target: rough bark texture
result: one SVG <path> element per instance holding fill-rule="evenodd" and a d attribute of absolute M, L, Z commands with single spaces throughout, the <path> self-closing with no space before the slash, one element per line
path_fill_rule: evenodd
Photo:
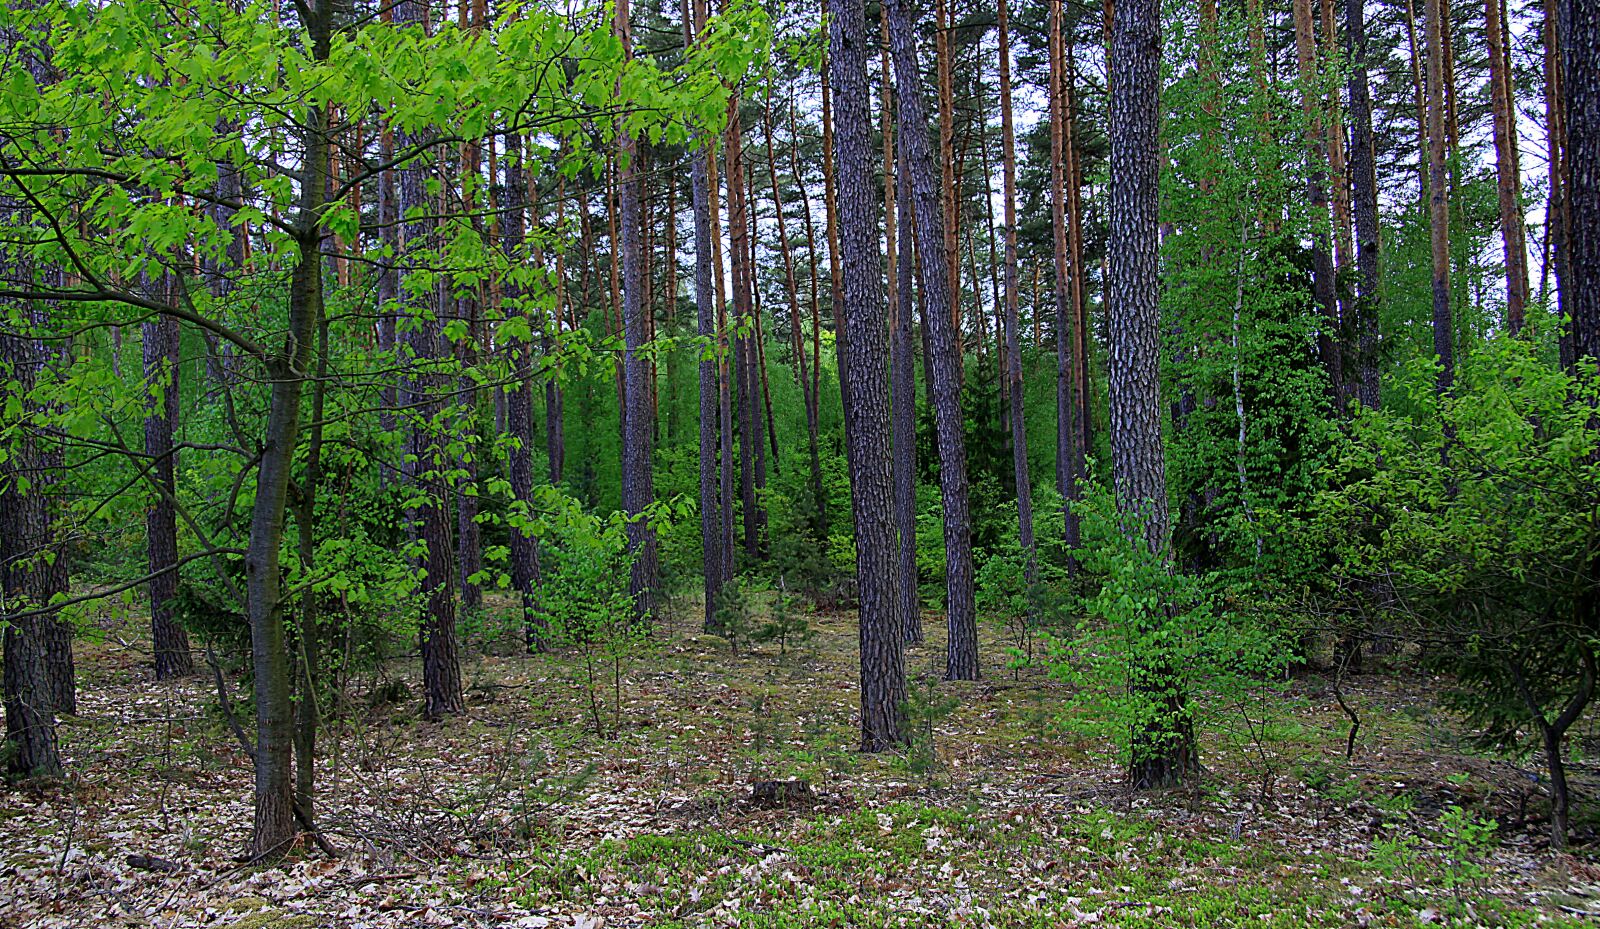
<path fill-rule="evenodd" d="M 175 499 L 176 495 L 174 434 L 179 408 L 179 325 L 175 317 L 159 317 L 142 325 L 142 352 L 145 375 L 149 392 L 144 423 L 144 448 L 151 461 L 151 479 L 155 487 L 152 503 L 146 514 L 147 564 L 151 579 L 148 585 L 156 678 L 163 681 L 193 673 L 193 662 L 186 633 L 172 612 L 179 578 L 176 568 L 178 557 Z"/>
<path fill-rule="evenodd" d="M 1169 555 L 1170 523 L 1165 475 L 1159 379 L 1159 273 L 1158 262 L 1159 106 L 1161 31 L 1159 0 L 1123 0 L 1117 7 L 1112 32 L 1110 80 L 1116 89 L 1110 99 L 1109 126 L 1110 148 L 1108 374 L 1112 467 L 1117 499 L 1129 531 L 1139 534 L 1150 550 L 1165 560 Z M 1179 782 L 1195 770 L 1197 762 L 1184 704 L 1168 660 L 1160 654 L 1134 656 L 1129 686 L 1163 705 L 1158 718 L 1148 720 L 1133 734 L 1131 781 L 1136 787 L 1165 786 Z M 1159 615 L 1145 619 L 1150 628 L 1162 623 Z"/>
<path fill-rule="evenodd" d="M 906 154 L 907 173 L 911 179 L 919 260 L 917 264 L 924 300 L 924 322 L 930 342 L 930 371 L 939 464 L 947 572 L 948 641 L 946 677 L 953 680 L 976 680 L 980 674 L 977 639 L 963 414 L 961 408 L 961 357 L 951 311 L 952 303 L 940 194 L 936 181 L 937 168 L 927 135 L 927 120 L 911 14 L 904 0 L 885 0 L 900 110 L 900 143 Z"/>
<path fill-rule="evenodd" d="M 1447 158 L 1444 77 L 1443 9 L 1441 0 L 1425 0 L 1425 18 L 1427 87 L 1428 195 L 1432 268 L 1432 305 L 1433 347 L 1440 365 L 1436 386 L 1442 392 L 1452 386 L 1454 373 L 1453 330 L 1451 299 Z"/>
<path fill-rule="evenodd" d="M 0 555 L 0 622 L 4 632 L 3 700 L 10 753 L 6 773 L 28 776 L 57 776 L 62 770 L 57 746 L 55 698 L 46 647 L 55 615 L 36 611 L 47 601 L 43 565 L 38 556 L 50 534 L 48 506 L 38 484 L 38 451 L 34 440 L 24 432 L 13 441 L 10 453 L 0 464 Z M 24 333 L 0 333 L 0 366 L 24 393 L 32 388 L 42 351 L 37 340 Z M 0 256 L 5 276 L 22 278 L 16 263 L 7 256 Z"/>
<path fill-rule="evenodd" d="M 1568 230 L 1561 304 L 1572 321 L 1573 359 L 1593 373 L 1600 356 L 1600 5 L 1584 0 L 1567 0 L 1562 43 L 1564 57 L 1566 182 L 1564 194 Z"/>
<path fill-rule="evenodd" d="M 905 641 L 915 643 L 923 640 L 919 578 L 916 561 L 916 387 L 913 323 L 915 316 L 915 265 L 913 193 L 906 163 L 906 148 L 900 145 L 894 183 L 897 196 L 895 215 L 898 249 L 894 296 L 896 302 L 890 324 L 890 365 L 896 518 L 898 533 L 899 590 L 902 602 Z"/>
<path fill-rule="evenodd" d="M 1357 272 L 1357 299 L 1355 306 L 1358 353 L 1356 368 L 1356 397 L 1363 406 L 1375 410 L 1380 404 L 1379 330 L 1380 282 L 1380 236 L 1371 95 L 1368 74 L 1368 51 L 1365 20 L 1365 0 L 1346 0 L 1346 46 L 1350 63 L 1349 88 L 1351 119 L 1351 148 L 1350 169 Z"/>
<path fill-rule="evenodd" d="M 847 426 L 852 505 L 856 526 L 858 583 L 860 591 L 859 634 L 861 672 L 861 748 L 865 751 L 884 751 L 903 743 L 905 688 L 902 641 L 903 625 L 897 598 L 896 530 L 893 518 L 887 354 L 887 321 L 882 296 L 877 207 L 873 174 L 865 9 L 862 0 L 841 0 L 830 19 L 830 71 L 836 98 L 834 140 L 836 148 L 842 297 L 841 316 L 846 332 L 847 374 L 855 408 Z"/>

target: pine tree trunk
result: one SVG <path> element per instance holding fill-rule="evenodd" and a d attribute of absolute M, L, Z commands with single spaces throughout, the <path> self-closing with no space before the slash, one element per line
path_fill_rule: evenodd
<path fill-rule="evenodd" d="M 1067 568 L 1075 573 L 1078 559 L 1070 553 L 1081 545 L 1080 520 L 1072 505 L 1082 499 L 1080 481 L 1085 475 L 1085 421 L 1086 398 L 1081 388 L 1086 378 L 1079 372 L 1088 366 L 1083 350 L 1088 340 L 1082 330 L 1082 291 L 1081 252 L 1071 234 L 1078 229 L 1069 182 L 1074 183 L 1075 148 L 1071 136 L 1071 90 L 1066 71 L 1063 0 L 1051 0 L 1049 25 L 1051 160 L 1051 204 L 1055 282 L 1056 396 L 1057 418 L 1056 441 L 1056 483 L 1063 505 L 1065 543 L 1069 551 Z"/>
<path fill-rule="evenodd" d="M 1562 307 L 1571 316 L 1574 368 L 1587 364 L 1590 375 L 1600 360 L 1600 9 L 1586 0 L 1566 0 L 1563 42 L 1565 95 L 1565 206 L 1568 222 Z"/>
<path fill-rule="evenodd" d="M 882 299 L 878 220 L 870 135 L 867 31 L 863 0 L 838 0 L 829 22 L 830 42 L 828 67 L 837 96 L 834 142 L 836 147 L 842 295 L 841 316 L 848 335 L 841 341 L 848 359 L 840 374 L 852 380 L 847 394 L 855 406 L 846 428 L 856 540 L 860 609 L 859 613 L 861 749 L 871 752 L 893 749 L 904 741 L 905 686 L 902 639 L 904 624 L 896 589 L 898 578 L 891 465 L 886 314 Z"/>
<path fill-rule="evenodd" d="M 898 533 L 898 589 L 906 643 L 920 643 L 923 639 L 919 577 L 916 560 L 916 412 L 915 357 L 912 334 L 915 306 L 914 212 L 909 170 L 906 165 L 906 148 L 901 144 L 894 166 L 886 160 L 886 221 L 896 224 L 887 237 L 892 275 L 890 319 L 890 373 L 895 520 Z M 884 48 L 883 100 L 886 159 L 894 152 L 894 131 L 890 120 L 892 72 L 886 44 Z M 886 9 L 881 16 L 883 36 L 888 36 Z"/>
<path fill-rule="evenodd" d="M 646 257 L 640 240 L 642 204 L 641 178 L 638 171 L 639 146 L 632 134 L 624 132 L 619 139 L 623 158 L 619 179 L 620 221 L 622 228 L 622 259 L 624 280 L 622 325 L 624 337 L 623 377 L 626 409 L 623 451 L 622 508 L 628 518 L 628 545 L 633 557 L 630 582 L 635 618 L 643 623 L 654 615 L 658 573 L 655 535 L 643 515 L 654 502 L 652 466 L 653 418 L 650 413 L 650 367 L 642 352 L 647 339 L 647 305 L 645 299 Z M 626 56 L 631 57 L 631 27 L 628 1 L 622 0 L 615 6 L 615 28 Z"/>
<path fill-rule="evenodd" d="M 1025 557 L 1025 579 L 1030 591 L 1037 580 L 1031 489 L 1023 399 L 1023 378 L 1019 330 L 1019 278 L 1016 203 L 1016 164 L 1012 104 L 1010 48 L 1007 0 L 997 0 L 999 73 L 1004 191 L 1003 195 L 1005 234 L 1005 294 L 1004 327 L 1007 392 L 1009 396 L 1010 427 L 1013 449 L 1013 464 L 1017 495 L 1019 538 Z"/>
<path fill-rule="evenodd" d="M 1450 189 L 1446 157 L 1447 146 L 1444 87 L 1443 0 L 1426 0 L 1425 7 L 1427 54 L 1427 77 L 1428 193 L 1432 271 L 1432 305 L 1433 347 L 1440 366 L 1436 386 L 1441 393 L 1453 385 L 1454 365 L 1448 194 Z"/>
<path fill-rule="evenodd" d="M 417 307 L 422 318 L 406 330 L 403 340 L 410 357 L 401 399 L 412 419 L 407 432 L 404 475 L 419 500 L 407 513 L 407 522 L 418 551 L 417 562 L 425 608 L 419 636 L 423 662 L 425 717 L 432 720 L 465 712 L 459 665 L 456 620 L 453 530 L 448 504 L 451 494 L 444 475 L 452 465 L 438 433 L 447 383 L 437 369 L 443 357 L 440 305 Z M 434 211 L 426 192 L 425 168 L 414 161 L 398 169 L 398 210 L 402 218 L 401 245 L 406 253 L 429 246 L 433 231 L 429 220 L 412 217 L 413 210 L 424 216 Z M 425 11 L 420 0 L 401 0 L 394 18 L 399 25 L 425 24 Z M 398 133 L 397 143 L 403 151 L 423 141 L 407 133 Z M 438 294 L 419 299 L 438 301 Z"/>
<path fill-rule="evenodd" d="M 1502 0 L 1485 0 L 1490 79 L 1492 127 L 1496 156 L 1497 189 L 1506 276 L 1506 329 L 1513 334 L 1519 333 L 1524 325 L 1529 286 L 1526 239 L 1518 193 L 1517 168 L 1517 123 L 1510 77 L 1510 62 L 1504 40 L 1505 26 Z"/>
<path fill-rule="evenodd" d="M 928 144 L 926 114 L 911 15 L 903 0 L 886 0 L 900 114 L 900 143 L 906 152 L 918 240 L 919 270 L 925 304 L 924 320 L 930 341 L 930 364 L 945 536 L 948 627 L 946 679 L 975 681 L 980 675 L 973 582 L 973 569 L 963 416 L 961 406 L 961 357 L 951 309 L 953 299 L 947 270 L 950 265 L 939 194 L 935 184 L 935 157 Z"/>
<path fill-rule="evenodd" d="M 174 435 L 179 409 L 179 324 L 175 317 L 158 317 L 142 324 L 142 355 L 148 394 L 144 424 L 144 450 L 150 458 L 154 498 L 146 514 L 147 564 L 151 577 L 149 591 L 155 674 L 159 681 L 192 675 L 193 664 L 186 633 L 174 614 L 174 602 L 178 588 L 178 548 L 175 504 L 176 494 Z"/>
<path fill-rule="evenodd" d="M 1365 20 L 1365 0 L 1346 0 L 1346 47 L 1350 64 L 1349 91 L 1352 122 L 1350 170 L 1357 271 L 1356 325 L 1358 350 L 1356 397 L 1367 409 L 1377 409 L 1380 403 L 1379 326 L 1380 288 L 1380 234 L 1371 93 L 1368 76 L 1368 51 Z"/>
<path fill-rule="evenodd" d="M 1327 230 L 1330 215 L 1327 188 L 1327 169 L 1328 157 L 1323 115 L 1313 90 L 1319 78 L 1316 51 L 1316 40 L 1310 0 L 1294 0 L 1293 13 L 1298 69 L 1301 85 L 1302 111 L 1307 122 L 1306 147 L 1308 151 L 1307 193 L 1310 206 L 1312 275 L 1314 298 L 1321 312 L 1317 342 L 1319 355 L 1328 377 L 1329 391 L 1336 401 L 1343 396 L 1343 364 L 1340 355 L 1340 328 L 1334 282 L 1334 271 Z"/>
<path fill-rule="evenodd" d="M 1158 295 L 1159 107 L 1161 28 L 1159 0 L 1121 0 L 1112 27 L 1109 124 L 1110 147 L 1108 373 L 1112 466 L 1118 504 L 1130 531 L 1163 561 L 1170 556 L 1170 529 L 1165 472 L 1159 377 L 1160 340 Z M 1133 655 L 1129 686 L 1159 705 L 1158 717 L 1141 721 L 1133 736 L 1130 782 L 1137 788 L 1178 784 L 1197 769 L 1193 735 L 1182 691 L 1167 655 Z M 1136 633 L 1150 633 L 1162 623 L 1159 616 L 1146 616 Z"/>

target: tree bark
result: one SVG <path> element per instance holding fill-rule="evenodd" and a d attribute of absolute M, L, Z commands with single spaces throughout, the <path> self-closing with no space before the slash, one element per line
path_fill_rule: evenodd
<path fill-rule="evenodd" d="M 622 231 L 624 357 L 622 361 L 626 410 L 623 455 L 622 507 L 628 518 L 628 547 L 633 557 L 629 585 L 636 621 L 648 621 L 654 614 L 658 572 L 655 534 L 644 515 L 654 502 L 652 466 L 653 418 L 650 414 L 650 368 L 643 352 L 647 340 L 648 308 L 645 299 L 646 258 L 641 244 L 641 178 L 637 169 L 639 145 L 628 131 L 620 135 L 621 161 L 619 180 L 620 219 Z M 615 29 L 626 57 L 631 57 L 631 26 L 628 0 L 621 0 L 615 6 Z"/>
<path fill-rule="evenodd" d="M 142 324 L 142 354 L 148 394 L 144 424 L 144 451 L 151 459 L 152 479 L 158 490 L 146 514 L 147 564 L 150 573 L 149 592 L 155 675 L 159 681 L 192 675 L 193 664 L 186 632 L 175 617 L 173 605 L 178 589 L 178 547 L 175 505 L 176 491 L 174 433 L 179 411 L 179 324 L 175 317 L 158 317 Z"/>
<path fill-rule="evenodd" d="M 964 428 L 961 400 L 960 350 L 951 310 L 950 265 L 933 154 L 927 138 L 927 121 L 911 15 L 903 0 L 886 0 L 899 108 L 900 142 L 906 153 L 907 172 L 911 179 L 919 260 L 918 269 L 924 300 L 924 322 L 930 341 L 930 364 L 945 536 L 948 627 L 946 679 L 975 681 L 980 675 L 976 624 Z"/>
<path fill-rule="evenodd" d="M 898 578 L 891 467 L 886 315 L 882 299 L 878 220 L 872 164 L 867 66 L 868 44 L 863 0 L 837 0 L 830 22 L 829 68 L 837 99 L 834 139 L 837 168 L 843 323 L 847 333 L 840 352 L 849 358 L 840 375 L 852 380 L 848 393 L 855 408 L 846 425 L 852 504 L 856 525 L 858 583 L 860 590 L 859 637 L 861 672 L 861 750 L 873 752 L 894 748 L 904 741 L 904 702 L 906 698 L 902 641 L 904 624 L 895 587 Z"/>
<path fill-rule="evenodd" d="M 1170 524 L 1165 473 L 1159 377 L 1159 113 L 1161 24 L 1159 0 L 1121 0 L 1112 27 L 1109 124 L 1110 147 L 1108 373 L 1112 467 L 1118 505 L 1129 531 L 1163 562 L 1170 558 Z M 1136 788 L 1175 785 L 1196 770 L 1198 764 L 1184 696 L 1168 657 L 1159 655 L 1131 655 L 1130 688 L 1159 706 L 1156 718 L 1141 721 L 1133 735 L 1130 781 Z M 1135 632 L 1152 633 L 1163 620 L 1147 614 Z"/>
<path fill-rule="evenodd" d="M 1562 70 L 1565 94 L 1565 167 L 1564 208 L 1568 225 L 1562 285 L 1562 309 L 1571 317 L 1574 369 L 1587 365 L 1587 373 L 1593 374 L 1600 357 L 1600 11 L 1593 2 L 1565 0 Z"/>
<path fill-rule="evenodd" d="M 1380 327 L 1380 234 L 1371 93 L 1368 75 L 1368 51 L 1365 20 L 1365 0 L 1346 0 L 1346 50 L 1350 62 L 1349 91 L 1351 118 L 1351 151 L 1350 168 L 1357 271 L 1357 299 L 1355 306 L 1358 354 L 1356 369 L 1356 397 L 1367 409 L 1377 409 L 1381 399 L 1379 355 Z"/>
<path fill-rule="evenodd" d="M 1071 89 L 1066 71 L 1063 0 L 1050 0 L 1049 49 L 1049 97 L 1051 141 L 1051 209 L 1055 282 L 1054 293 L 1056 356 L 1056 483 L 1062 502 L 1069 571 L 1076 573 L 1078 559 L 1072 554 L 1081 544 L 1080 520 L 1072 505 L 1082 499 L 1080 481 L 1085 475 L 1084 415 L 1087 402 L 1081 387 L 1085 380 L 1080 371 L 1086 368 L 1086 334 L 1082 334 L 1082 300 L 1081 250 L 1072 239 L 1077 217 L 1069 181 L 1075 184 L 1075 148 L 1071 134 Z"/>
<path fill-rule="evenodd" d="M 1439 393 L 1448 390 L 1454 380 L 1454 365 L 1448 195 L 1450 190 L 1446 156 L 1447 147 L 1444 85 L 1443 0 L 1425 0 L 1425 27 L 1427 58 L 1427 77 L 1428 193 L 1432 271 L 1432 319 L 1434 352 L 1440 366 L 1436 383 Z"/>
<path fill-rule="evenodd" d="M 1496 152 L 1497 192 L 1506 276 L 1506 329 L 1515 336 L 1523 328 L 1529 292 L 1526 233 L 1524 228 L 1519 192 L 1517 145 L 1517 119 L 1511 80 L 1511 65 L 1504 39 L 1505 31 L 1503 0 L 1485 0 L 1493 138 Z"/>
<path fill-rule="evenodd" d="M 898 587 L 905 642 L 918 644 L 923 638 L 919 577 L 916 560 L 916 447 L 915 424 L 916 407 L 915 362 L 912 332 L 915 308 L 915 272 L 913 200 L 904 144 L 898 147 L 897 164 L 888 160 L 894 156 L 894 134 L 890 117 L 892 73 L 886 44 L 883 50 L 884 66 L 882 99 L 884 112 L 886 222 L 896 224 L 887 237 L 892 280 L 889 292 L 893 303 L 890 309 L 890 373 L 895 520 L 898 533 Z M 887 36 L 887 10 L 882 11 L 883 35 Z"/>
<path fill-rule="evenodd" d="M 1017 237 L 1016 194 L 1016 164 L 1012 101 L 1009 27 L 1007 0 L 997 0 L 1000 103 L 1002 129 L 1003 203 L 1005 234 L 1005 307 L 1004 311 L 1006 380 L 1013 451 L 1013 466 L 1017 492 L 1019 540 L 1025 556 L 1025 580 L 1031 592 L 1037 577 L 1030 476 L 1023 399 L 1023 377 L 1019 330 L 1019 295 L 1020 281 Z"/>

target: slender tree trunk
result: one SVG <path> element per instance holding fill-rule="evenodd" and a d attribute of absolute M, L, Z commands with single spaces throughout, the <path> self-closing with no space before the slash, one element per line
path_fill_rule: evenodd
<path fill-rule="evenodd" d="M 1081 388 L 1087 360 L 1083 353 L 1087 338 L 1079 338 L 1083 295 L 1080 251 L 1071 233 L 1079 230 L 1069 179 L 1074 181 L 1075 147 L 1071 135 L 1071 89 L 1066 72 L 1064 0 L 1050 0 L 1049 97 L 1052 155 L 1051 164 L 1051 205 L 1055 280 L 1056 396 L 1057 418 L 1056 441 L 1056 482 L 1062 502 L 1069 571 L 1076 573 L 1078 559 L 1070 553 L 1081 546 L 1080 519 L 1072 505 L 1082 499 L 1080 481 L 1084 475 L 1084 423 L 1079 421 L 1087 404 Z"/>
<path fill-rule="evenodd" d="M 174 614 L 174 602 L 178 589 L 178 547 L 176 517 L 175 427 L 179 413 L 179 323 L 175 317 L 158 317 L 142 324 L 142 352 L 148 393 L 144 426 L 144 448 L 151 461 L 152 479 L 158 490 L 146 515 L 150 604 L 155 674 L 159 681 L 192 675 L 193 663 L 186 632 Z"/>
<path fill-rule="evenodd" d="M 730 345 L 738 399 L 740 499 L 745 557 L 752 563 L 759 558 L 759 521 L 755 474 L 760 445 L 756 437 L 758 386 L 752 381 L 753 367 L 749 360 L 751 336 L 736 333 L 751 325 L 751 295 L 747 244 L 748 224 L 741 158 L 741 129 L 738 118 L 737 97 L 729 100 L 729 121 L 724 151 L 728 209 L 728 228 L 735 332 Z"/>
<path fill-rule="evenodd" d="M 1130 530 L 1164 562 L 1170 557 L 1170 528 L 1165 473 L 1159 377 L 1159 269 L 1158 265 L 1159 115 L 1161 25 L 1159 0 L 1121 0 L 1112 28 L 1109 129 L 1110 151 L 1108 373 L 1112 465 L 1118 503 Z M 1142 720 L 1133 734 L 1131 783 L 1138 788 L 1173 785 L 1189 776 L 1199 767 L 1185 697 L 1169 657 L 1159 654 L 1133 656 L 1129 687 L 1155 705 L 1155 718 Z M 1161 622 L 1159 616 L 1146 616 L 1134 633 L 1148 639 Z"/>
<path fill-rule="evenodd" d="M 1329 246 L 1328 225 L 1330 216 L 1327 189 L 1327 171 L 1328 155 L 1323 114 L 1313 91 L 1319 78 L 1317 61 L 1315 28 L 1310 0 L 1294 0 L 1293 13 L 1298 69 L 1301 85 L 1302 111 L 1307 122 L 1305 144 L 1308 154 L 1307 190 L 1310 207 L 1313 294 L 1322 316 L 1317 339 L 1319 355 L 1327 373 L 1330 394 L 1336 401 L 1343 396 L 1343 366 L 1340 351 L 1341 340 L 1334 280 L 1334 268 Z"/>
<path fill-rule="evenodd" d="M 294 712 L 291 698 L 293 673 L 284 621 L 280 563 L 289 483 L 299 437 L 302 394 L 311 364 L 316 324 L 322 313 L 323 278 L 318 249 L 323 233 L 320 223 L 330 163 L 330 145 L 325 113 L 314 106 L 305 113 L 302 169 L 310 182 L 302 183 L 294 223 L 300 257 L 291 274 L 288 298 L 288 323 L 282 349 L 264 360 L 271 387 L 244 567 L 247 611 L 251 632 L 256 711 L 255 780 L 255 813 L 249 855 L 257 860 L 281 857 L 296 834 L 294 786 Z M 314 60 L 325 61 L 330 53 L 332 8 L 321 1 L 309 5 L 308 28 Z"/>
<path fill-rule="evenodd" d="M 963 414 L 961 408 L 960 349 L 951 308 L 953 297 L 947 272 L 952 258 L 945 252 L 947 241 L 935 178 L 935 158 L 927 139 L 927 121 L 911 15 L 903 0 L 886 0 L 899 106 L 900 143 L 906 150 L 907 168 L 912 184 L 921 282 L 925 309 L 924 318 L 931 344 L 932 386 L 945 535 L 948 614 L 947 679 L 974 680 L 980 676 L 976 623 Z"/>
<path fill-rule="evenodd" d="M 890 319 L 890 375 L 895 516 L 898 533 L 898 584 L 905 642 L 918 644 L 923 638 L 919 577 L 916 560 L 916 410 L 915 357 L 912 332 L 915 309 L 915 274 L 913 197 L 904 144 L 899 146 L 897 166 L 892 164 L 894 132 L 890 121 L 892 72 L 885 43 L 882 99 L 884 112 L 886 221 L 895 224 L 887 237 L 892 275 Z M 883 35 L 887 38 L 887 10 L 882 13 Z"/>
<path fill-rule="evenodd" d="M 652 466 L 653 418 L 650 414 L 650 368 L 642 352 L 647 338 L 647 305 L 645 301 L 645 255 L 640 241 L 642 189 L 637 164 L 640 152 L 637 140 L 627 131 L 619 137 L 623 158 L 619 176 L 620 220 L 623 235 L 622 254 L 624 281 L 623 325 L 625 346 L 623 372 L 626 409 L 623 451 L 623 509 L 628 517 L 628 543 L 633 559 L 629 586 L 636 619 L 643 622 L 654 615 L 658 573 L 655 535 L 644 516 L 654 502 Z M 621 0 L 615 6 L 615 28 L 625 55 L 631 57 L 631 27 L 628 0 Z"/>
<path fill-rule="evenodd" d="M 1005 308 L 1004 312 L 1006 379 L 1009 402 L 1014 474 L 1017 490 L 1019 540 L 1025 555 L 1025 578 L 1030 590 L 1037 580 L 1031 489 L 1023 399 L 1023 377 L 1019 330 L 1019 280 L 1016 202 L 1016 165 L 1012 102 L 1010 48 L 1007 0 L 997 0 L 999 75 L 1004 191 L 1003 195 L 1005 234 Z"/>
<path fill-rule="evenodd" d="M 1428 193 L 1432 266 L 1433 334 L 1434 351 L 1440 365 L 1437 381 L 1438 390 L 1443 393 L 1452 385 L 1454 376 L 1453 330 L 1451 296 L 1451 270 L 1448 196 L 1450 188 L 1447 172 L 1447 147 L 1444 86 L 1443 0 L 1426 0 L 1427 74 Z"/>
<path fill-rule="evenodd" d="M 1349 91 L 1352 122 L 1350 167 L 1355 235 L 1358 295 L 1355 312 L 1358 344 L 1357 383 L 1356 395 L 1360 403 L 1369 409 L 1377 409 L 1380 402 L 1379 330 L 1380 284 L 1380 235 L 1371 97 L 1368 75 L 1368 52 L 1365 21 L 1365 0 L 1346 0 L 1346 47 L 1350 64 Z"/>
<path fill-rule="evenodd" d="M 1497 190 L 1506 274 L 1506 328 L 1513 334 L 1518 334 L 1524 325 L 1529 286 L 1527 263 L 1527 245 L 1518 193 L 1517 140 L 1517 124 L 1510 74 L 1510 62 L 1504 40 L 1504 10 L 1502 0 L 1485 0 L 1490 79 L 1492 126 L 1496 155 Z"/>
<path fill-rule="evenodd" d="M 847 331 L 840 350 L 849 359 L 840 372 L 852 380 L 848 393 L 855 407 L 846 427 L 860 594 L 861 749 L 872 753 L 893 748 L 904 742 L 904 703 L 906 698 L 902 638 L 904 624 L 895 587 L 898 579 L 891 458 L 887 354 L 887 320 L 882 298 L 877 206 L 872 164 L 867 66 L 869 50 L 863 0 L 836 0 L 834 14 L 829 20 L 830 42 L 828 66 L 837 95 L 836 149 L 842 273 L 842 320 Z"/>
<path fill-rule="evenodd" d="M 1556 285 L 1554 306 L 1557 325 L 1559 353 L 1562 365 L 1570 369 L 1576 363 L 1570 329 L 1561 322 L 1568 315 L 1564 290 L 1568 234 L 1570 219 L 1566 195 L 1566 119 L 1562 47 L 1565 34 L 1560 13 L 1564 0 L 1544 0 L 1544 85 L 1549 193 L 1546 208 L 1545 252 L 1540 295 L 1549 303 L 1549 283 L 1553 269 Z"/>
<path fill-rule="evenodd" d="M 805 409 L 810 470 L 810 484 L 815 510 L 813 528 L 818 530 L 818 538 L 827 538 L 821 531 L 826 522 L 826 505 L 820 459 L 817 408 L 817 399 L 812 392 L 804 341 L 794 260 L 776 162 L 773 140 L 771 83 L 763 111 L 765 141 L 771 190 L 785 275 L 785 287 L 791 325 L 791 349 L 795 357 L 796 373 Z M 815 267 L 813 263 L 812 293 L 815 298 Z M 797 173 L 794 178 L 798 186 L 803 183 Z"/>
<path fill-rule="evenodd" d="M 565 443 L 564 392 L 559 380 L 547 374 L 544 383 L 547 479 L 552 484 L 559 484 L 564 476 Z M 553 317 L 541 340 L 542 352 L 548 360 L 553 350 L 551 331 L 558 336 L 562 331 L 566 305 L 564 248 L 558 245 L 554 256 L 555 290 L 555 301 Z M 564 180 L 558 183 L 556 199 L 556 224 L 558 228 L 564 225 L 565 195 Z M 526 183 L 525 177 L 522 182 L 525 189 Z"/>
<path fill-rule="evenodd" d="M 1600 11 L 1593 2 L 1567 0 L 1563 35 L 1565 107 L 1564 115 L 1566 174 L 1564 205 L 1568 220 L 1562 305 L 1571 318 L 1574 366 L 1587 365 L 1591 375 L 1600 359 Z"/>

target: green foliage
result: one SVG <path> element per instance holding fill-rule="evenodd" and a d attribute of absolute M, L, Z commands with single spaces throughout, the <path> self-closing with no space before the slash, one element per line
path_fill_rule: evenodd
<path fill-rule="evenodd" d="M 1232 711 L 1240 702 L 1266 699 L 1274 692 L 1266 678 L 1284 664 L 1289 653 L 1280 635 L 1235 601 L 1224 596 L 1228 589 L 1221 574 L 1196 575 L 1175 571 L 1163 556 L 1152 552 L 1119 515 L 1108 491 L 1095 489 L 1080 508 L 1085 536 L 1083 567 L 1099 581 L 1099 587 L 1082 601 L 1084 619 L 1073 634 L 1047 636 L 1044 660 L 1052 675 L 1075 684 L 1075 692 L 1061 720 L 1068 728 L 1115 742 L 1125 760 L 1132 760 L 1137 735 L 1155 745 L 1191 730 L 1210 715 Z M 1187 699 L 1203 691 L 1204 699 Z"/>
<path fill-rule="evenodd" d="M 1328 584 L 1337 591 L 1368 591 L 1366 610 L 1426 644 L 1426 660 L 1456 676 L 1446 699 L 1474 725 L 1487 745 L 1525 751 L 1538 743 L 1536 720 L 1548 720 L 1585 695 L 1583 682 L 1592 672 L 1600 619 L 1594 605 L 1600 592 L 1600 468 L 1592 411 L 1600 396 L 1594 376 L 1575 377 L 1539 359 L 1534 345 L 1501 337 L 1460 359 L 1455 390 L 1442 397 L 1435 392 L 1433 366 L 1420 362 L 1393 388 L 1407 398 L 1398 413 L 1365 413 L 1352 423 L 1353 441 L 1343 450 L 1332 490 L 1319 498 L 1319 516 L 1305 524 L 1306 533 L 1334 544 L 1340 564 Z"/>

